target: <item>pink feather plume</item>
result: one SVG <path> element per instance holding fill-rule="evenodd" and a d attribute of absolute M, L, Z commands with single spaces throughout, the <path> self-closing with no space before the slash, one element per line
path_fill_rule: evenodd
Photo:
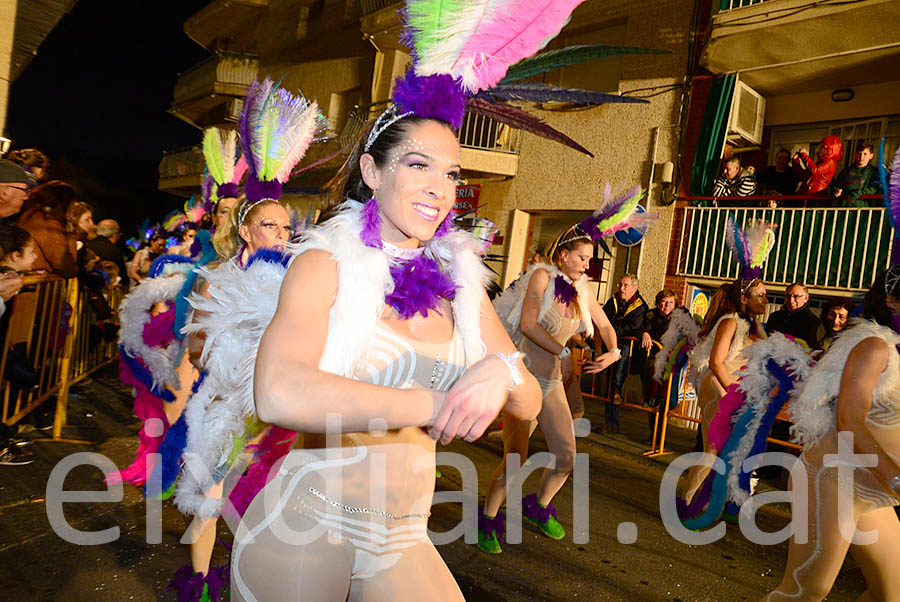
<path fill-rule="evenodd" d="M 585 0 L 491 0 L 482 3 L 482 15 L 462 49 L 451 74 L 461 77 L 463 86 L 472 92 L 491 88 L 503 79 L 509 66 L 535 53 L 557 34 L 567 22 L 572 11 Z"/>

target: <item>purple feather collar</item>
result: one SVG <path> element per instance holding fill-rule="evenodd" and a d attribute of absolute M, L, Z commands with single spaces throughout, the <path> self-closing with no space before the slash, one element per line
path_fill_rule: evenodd
<path fill-rule="evenodd" d="M 390 257 L 390 274 L 394 283 L 394 290 L 385 297 L 385 302 L 396 311 L 402 319 L 409 319 L 420 313 L 425 318 L 432 309 L 440 313 L 441 299 L 453 300 L 458 287 L 449 277 L 445 275 L 435 259 L 424 253 L 423 249 L 413 257 L 397 257 L 389 251 L 385 251 Z M 364 206 L 361 214 L 362 228 L 359 239 L 367 246 L 384 250 L 384 245 L 380 237 L 380 219 L 377 202 L 371 198 Z"/>
<path fill-rule="evenodd" d="M 566 279 L 566 277 L 561 274 L 556 276 L 554 283 L 554 298 L 561 303 L 568 306 L 577 298 L 578 291 L 574 285 Z"/>

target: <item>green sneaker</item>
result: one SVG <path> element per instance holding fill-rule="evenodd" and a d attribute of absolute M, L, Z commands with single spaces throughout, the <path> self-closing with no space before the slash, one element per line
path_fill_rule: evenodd
<path fill-rule="evenodd" d="M 505 529 L 505 517 L 501 512 L 495 517 L 489 517 L 485 516 L 482 509 L 479 509 L 478 524 L 478 539 L 477 546 L 483 551 L 490 554 L 498 554 L 502 553 L 502 549 L 500 545 Z"/>
<path fill-rule="evenodd" d="M 532 494 L 523 499 L 523 517 L 529 522 L 535 525 L 548 537 L 555 540 L 561 540 L 565 535 L 565 530 L 559 522 L 556 516 L 555 508 L 552 503 L 545 506 L 541 505 L 537 500 L 536 494 Z"/>

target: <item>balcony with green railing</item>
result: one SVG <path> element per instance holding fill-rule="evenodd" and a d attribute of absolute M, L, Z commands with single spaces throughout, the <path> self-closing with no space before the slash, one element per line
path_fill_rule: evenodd
<path fill-rule="evenodd" d="M 677 252 L 676 275 L 685 277 L 690 283 L 714 285 L 737 278 L 739 269 L 725 241 L 726 224 L 729 213 L 743 226 L 753 220 L 762 219 L 775 225 L 775 246 L 763 268 L 763 280 L 770 285 L 785 286 L 795 282 L 801 282 L 823 294 L 851 294 L 866 291 L 879 273 L 890 266 L 893 232 L 884 208 L 776 208 L 682 207 L 677 210 L 673 241 Z"/>

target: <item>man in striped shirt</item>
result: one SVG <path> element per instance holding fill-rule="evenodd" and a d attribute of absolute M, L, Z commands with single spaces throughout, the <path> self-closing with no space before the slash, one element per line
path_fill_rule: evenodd
<path fill-rule="evenodd" d="M 739 157 L 733 156 L 725 161 L 722 174 L 715 180 L 713 188 L 713 196 L 718 198 L 723 197 L 736 197 L 749 196 L 755 193 L 757 185 L 755 171 L 751 165 L 742 171 Z M 724 202 L 720 201 L 718 205 L 755 207 L 759 204 L 755 201 L 730 199 Z"/>

